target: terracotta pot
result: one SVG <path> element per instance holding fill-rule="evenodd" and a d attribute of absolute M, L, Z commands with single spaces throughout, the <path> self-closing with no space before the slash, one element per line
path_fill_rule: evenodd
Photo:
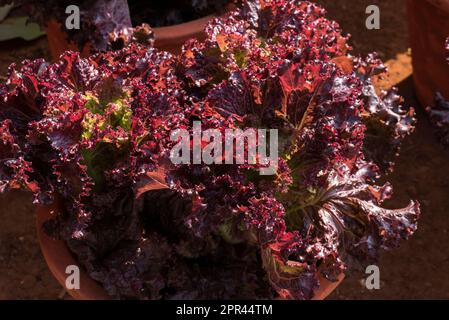
<path fill-rule="evenodd" d="M 344 279 L 345 278 L 344 274 L 340 274 L 337 281 L 335 282 L 331 282 L 327 280 L 320 275 L 319 276 L 320 286 L 319 288 L 315 290 L 313 299 L 311 300 L 323 300 L 329 296 L 341 283 Z"/>
<path fill-rule="evenodd" d="M 215 16 L 210 15 L 196 20 L 176 25 L 164 27 L 153 28 L 155 39 L 155 47 L 172 53 L 179 53 L 184 42 L 189 39 L 194 38 L 201 40 L 205 39 L 204 29 L 208 21 Z M 83 48 L 79 48 L 76 44 L 67 40 L 67 36 L 61 29 L 59 24 L 54 20 L 50 20 L 46 28 L 47 37 L 52 58 L 56 60 L 64 51 L 69 50 L 80 51 L 83 56 L 88 56 L 90 52 L 90 46 L 88 45 Z"/>
<path fill-rule="evenodd" d="M 433 105 L 434 98 L 437 91 L 441 92 L 449 100 L 449 66 L 446 57 L 445 42 L 449 35 L 449 0 L 407 0 L 407 4 L 409 31 L 413 57 L 413 65 L 414 71 L 413 75 L 417 96 L 424 108 Z"/>
<path fill-rule="evenodd" d="M 174 53 L 179 53 L 184 42 L 189 39 L 194 38 L 202 41 L 205 37 L 204 29 L 208 21 L 212 19 L 215 16 L 206 16 L 206 17 L 177 25 L 164 27 L 154 28 L 155 42 L 155 47 L 160 49 Z"/>
<path fill-rule="evenodd" d="M 52 218 L 58 211 L 59 206 L 57 204 L 49 206 L 38 206 L 36 223 L 37 225 L 37 233 L 42 253 L 51 272 L 59 283 L 66 289 L 66 279 L 68 275 L 65 273 L 67 266 L 72 265 L 78 266 L 78 263 L 63 241 L 53 239 L 46 234 L 43 228 L 44 223 Z M 74 299 L 81 300 L 103 300 L 110 299 L 110 297 L 103 288 L 102 286 L 92 279 L 89 276 L 84 270 L 80 270 L 80 290 L 66 290 Z"/>
<path fill-rule="evenodd" d="M 52 19 L 47 24 L 45 30 L 46 30 L 47 38 L 48 43 L 51 56 L 53 60 L 57 60 L 62 53 L 68 50 L 76 51 L 80 51 L 82 56 L 85 57 L 89 55 L 90 51 L 90 46 L 88 45 L 80 49 L 77 44 L 67 39 L 67 35 L 62 31 L 59 23 Z"/>
<path fill-rule="evenodd" d="M 43 228 L 43 224 L 55 215 L 61 207 L 56 204 L 49 206 L 42 206 L 37 209 L 37 233 L 42 253 L 50 270 L 58 282 L 65 288 L 66 279 L 68 275 L 65 272 L 68 265 L 79 265 L 63 241 L 53 239 L 46 234 Z M 80 268 L 80 290 L 66 290 L 74 299 L 81 300 L 107 300 L 111 298 L 99 283 L 90 278 L 86 271 Z M 324 300 L 342 281 L 345 275 L 341 274 L 337 282 L 332 282 L 320 277 L 321 286 L 315 292 L 314 300 Z"/>

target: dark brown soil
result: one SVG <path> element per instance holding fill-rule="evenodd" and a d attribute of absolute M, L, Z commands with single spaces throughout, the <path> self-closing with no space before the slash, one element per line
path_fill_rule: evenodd
<path fill-rule="evenodd" d="M 364 54 L 374 51 L 379 52 L 384 60 L 390 60 L 388 64 L 392 72 L 391 76 L 382 86 L 397 84 L 408 105 L 415 106 L 418 110 L 419 123 L 416 131 L 405 143 L 394 174 L 390 178 L 396 190 L 394 199 L 389 203 L 392 207 L 405 206 L 410 198 L 417 199 L 421 202 L 423 214 L 417 234 L 397 250 L 385 253 L 379 263 L 381 282 L 381 290 L 368 291 L 363 284 L 364 274 L 353 274 L 331 295 L 329 299 L 449 299 L 449 217 L 449 180 L 445 174 L 449 174 L 449 152 L 442 147 L 434 136 L 432 129 L 414 97 L 406 28 L 404 0 L 317 0 L 328 8 L 329 16 L 340 22 L 343 29 L 353 35 L 352 42 L 356 54 Z M 0 299 L 57 299 L 61 292 L 61 288 L 51 276 L 40 253 L 35 233 L 34 212 L 29 193 L 14 192 L 0 197 Z M 3 43 L 0 50 L 0 75 L 4 75 L 9 63 L 27 58 L 48 57 L 45 38 L 29 43 L 18 41 Z M 371 32 L 365 28 L 365 8 L 371 4 L 378 4 L 381 10 L 381 30 Z"/>
<path fill-rule="evenodd" d="M 0 217 L 1 221 L 0 236 L 0 299 L 56 299 L 62 290 L 62 289 L 49 272 L 40 252 L 36 237 L 36 230 L 34 220 L 34 208 L 31 203 L 32 200 L 31 195 L 23 192 L 13 192 L 9 194 L 0 196 Z"/>
<path fill-rule="evenodd" d="M 397 53 L 404 52 L 408 49 L 408 39 L 405 2 L 404 0 L 315 0 L 314 2 L 321 4 L 325 7 L 328 13 L 328 17 L 337 21 L 340 25 L 344 32 L 352 35 L 352 39 L 351 43 L 356 54 L 366 54 L 375 51 L 385 60 L 395 58 Z M 369 5 L 377 5 L 380 10 L 380 30 L 368 30 L 365 25 L 368 14 L 364 13 Z"/>

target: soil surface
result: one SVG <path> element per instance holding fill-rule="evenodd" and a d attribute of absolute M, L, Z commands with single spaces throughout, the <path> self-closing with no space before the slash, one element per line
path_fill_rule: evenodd
<path fill-rule="evenodd" d="M 364 285 L 365 274 L 351 274 L 328 299 L 449 299 L 449 215 L 449 180 L 445 174 L 449 174 L 449 152 L 439 144 L 425 115 L 414 96 L 411 74 L 411 59 L 408 47 L 405 6 L 404 0 L 317 0 L 328 9 L 328 16 L 338 21 L 345 32 L 352 33 L 352 42 L 355 54 L 363 54 L 376 51 L 387 61 L 392 75 L 382 83 L 382 87 L 397 85 L 407 104 L 416 107 L 419 121 L 416 132 L 406 140 L 395 171 L 389 178 L 395 188 L 395 198 L 387 204 L 392 207 L 405 206 L 411 198 L 420 200 L 423 213 L 417 233 L 399 249 L 384 254 L 379 263 L 381 283 L 380 290 L 367 290 Z M 31 196 L 27 193 L 17 191 L 0 196 L 0 299 L 57 299 L 62 297 L 62 289 L 50 274 L 41 255 L 36 236 L 34 214 Z M 0 44 L 0 81 L 4 81 L 4 76 L 9 64 L 29 58 L 49 57 L 45 38 L 31 42 L 11 41 Z M 381 30 L 370 30 L 365 29 L 366 7 L 372 4 L 379 5 L 381 12 Z"/>

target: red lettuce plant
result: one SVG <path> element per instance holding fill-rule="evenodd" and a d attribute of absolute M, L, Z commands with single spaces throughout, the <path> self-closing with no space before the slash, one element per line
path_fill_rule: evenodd
<path fill-rule="evenodd" d="M 320 274 L 333 282 L 341 273 L 375 262 L 381 250 L 394 248 L 415 231 L 419 214 L 419 203 L 413 202 L 405 208 L 392 211 L 380 206 L 393 193 L 390 185 L 377 186 L 375 182 L 382 172 L 390 172 L 401 140 L 413 130 L 413 111 L 404 109 L 395 90 L 377 95 L 370 78 L 386 70 L 374 54 L 364 59 L 350 56 L 350 48 L 337 23 L 327 20 L 323 9 L 309 1 L 247 1 L 240 9 L 209 23 L 205 42 L 188 41 L 179 57 L 135 44 L 118 51 L 99 54 L 83 60 L 73 52 L 66 52 L 57 63 L 48 64 L 41 60 L 23 62 L 21 68 L 11 65 L 6 85 L 1 86 L 0 125 L 0 191 L 26 186 L 34 192 L 36 203 L 47 203 L 59 194 L 64 200 L 64 210 L 48 226 L 48 231 L 65 240 L 92 278 L 100 282 L 111 295 L 118 298 L 166 299 L 233 298 L 273 298 L 311 299 Z M 236 165 L 203 164 L 175 165 L 169 159 L 173 144 L 169 134 L 176 129 L 184 129 L 191 133 L 194 120 L 200 120 L 203 129 L 255 128 L 278 129 L 280 158 L 277 173 L 272 176 L 259 176 L 259 166 L 247 163 Z"/>

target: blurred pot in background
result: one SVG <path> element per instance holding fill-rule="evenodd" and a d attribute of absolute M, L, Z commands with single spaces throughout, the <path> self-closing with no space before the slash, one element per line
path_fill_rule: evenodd
<path fill-rule="evenodd" d="M 446 60 L 446 49 L 445 42 L 449 35 L 449 0 L 407 0 L 409 31 L 413 56 L 414 80 L 417 96 L 423 107 L 432 106 L 437 92 L 440 92 L 447 99 L 449 99 L 449 65 Z"/>
<path fill-rule="evenodd" d="M 83 0 L 78 2 L 78 7 L 72 6 L 71 0 L 51 0 L 47 1 L 39 0 L 19 0 L 14 2 L 14 7 L 24 12 L 30 17 L 31 21 L 37 21 L 46 31 L 51 53 L 54 60 L 67 50 L 73 50 L 80 51 L 84 57 L 94 52 L 119 49 L 133 40 L 134 27 L 148 30 L 145 44 L 174 53 L 180 52 L 183 42 L 194 37 L 200 40 L 205 37 L 203 31 L 207 22 L 215 16 L 221 15 L 232 7 L 231 0 L 205 0 L 200 2 L 192 0 L 168 0 L 161 2 L 143 3 L 142 1 L 126 0 L 99 0 L 91 1 Z M 65 25 L 67 21 L 77 27 L 72 29 Z M 0 4 L 10 3 L 12 0 L 0 0 Z M 74 23 L 77 19 L 76 15 L 79 15 L 79 23 Z"/>

